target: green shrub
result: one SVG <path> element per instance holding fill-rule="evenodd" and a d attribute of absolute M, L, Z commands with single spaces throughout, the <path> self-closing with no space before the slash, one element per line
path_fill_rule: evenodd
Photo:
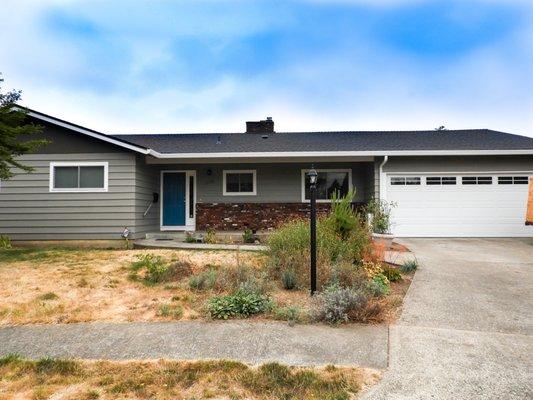
<path fill-rule="evenodd" d="M 10 238 L 6 235 L 0 235 L 0 249 L 11 249 L 12 247 Z"/>
<path fill-rule="evenodd" d="M 349 236 L 356 228 L 359 223 L 359 219 L 352 209 L 352 201 L 355 195 L 355 189 L 351 189 L 345 197 L 339 197 L 339 192 L 335 190 L 331 198 L 331 211 L 330 216 L 334 222 L 336 232 L 339 233 L 343 240 L 349 237 Z"/>
<path fill-rule="evenodd" d="M 281 280 L 283 285 L 283 288 L 287 290 L 292 290 L 296 288 L 297 286 L 297 277 L 295 272 L 291 269 L 287 269 L 282 272 L 281 276 Z"/>
<path fill-rule="evenodd" d="M 372 286 L 372 290 L 375 297 L 380 297 L 388 295 L 390 292 L 390 283 L 388 279 L 384 274 L 380 273 L 373 277 L 371 282 Z"/>
<path fill-rule="evenodd" d="M 418 262 L 415 260 L 408 260 L 410 261 L 406 261 L 400 268 L 403 273 L 410 273 L 416 271 L 418 267 Z"/>
<path fill-rule="evenodd" d="M 352 263 L 343 262 L 341 263 L 337 263 L 332 266 L 331 278 L 327 286 L 336 286 L 344 288 L 359 287 L 365 284 L 368 280 L 367 274 L 365 272 L 361 267 Z"/>
<path fill-rule="evenodd" d="M 216 235 L 216 231 L 213 229 L 209 228 L 206 232 L 203 237 L 203 242 L 207 244 L 213 244 L 217 243 Z"/>
<path fill-rule="evenodd" d="M 390 218 L 392 209 L 397 205 L 394 203 L 381 200 L 371 200 L 365 208 L 365 212 L 372 215 L 371 223 L 373 232 L 381 234 L 385 234 L 390 233 Z"/>
<path fill-rule="evenodd" d="M 382 269 L 382 271 L 383 275 L 391 282 L 395 282 L 401 280 L 402 278 L 400 271 L 396 268 L 388 266 L 387 266 Z"/>
<path fill-rule="evenodd" d="M 367 291 L 361 289 L 343 288 L 336 286 L 329 286 L 324 292 L 320 293 L 313 298 L 312 317 L 313 320 L 326 322 L 332 324 L 336 324 L 349 321 L 351 314 L 360 313 L 366 306 L 370 297 Z"/>
<path fill-rule="evenodd" d="M 207 305 L 207 310 L 212 318 L 221 319 L 227 319 L 237 317 L 248 317 L 254 314 L 262 313 L 269 310 L 272 306 L 272 301 L 266 296 L 255 292 L 251 292 L 243 290 L 238 290 L 231 295 L 221 296 L 216 296 L 208 300 Z"/>
<path fill-rule="evenodd" d="M 185 238 L 185 242 L 188 243 L 196 243 L 197 241 L 195 237 L 192 233 L 187 232 Z"/>
<path fill-rule="evenodd" d="M 327 285 L 331 278 L 333 264 L 338 263 L 359 264 L 365 255 L 370 252 L 371 241 L 369 233 L 359 217 L 357 217 L 358 222 L 353 230 L 344 240 L 337 230 L 337 221 L 331 216 L 320 217 L 317 222 L 317 267 L 319 288 Z M 309 225 L 307 221 L 295 220 L 282 226 L 271 234 L 268 239 L 270 263 L 274 274 L 280 277 L 282 272 L 287 269 L 293 269 L 296 275 L 298 283 L 308 282 L 309 278 L 310 248 L 310 240 Z"/>
<path fill-rule="evenodd" d="M 248 229 L 245 229 L 243 233 L 243 242 L 246 243 L 254 243 L 255 241 L 255 239 L 252 230 Z"/>
<path fill-rule="evenodd" d="M 191 276 L 189 279 L 189 288 L 196 290 L 206 290 L 214 288 L 217 281 L 218 273 L 215 268 L 210 268 L 197 275 Z"/>

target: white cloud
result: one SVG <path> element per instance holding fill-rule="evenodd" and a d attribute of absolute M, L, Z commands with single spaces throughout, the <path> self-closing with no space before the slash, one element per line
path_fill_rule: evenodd
<path fill-rule="evenodd" d="M 322 54 L 252 77 L 221 76 L 208 86 L 185 88 L 170 85 L 163 89 L 157 88 L 133 95 L 126 89 L 103 94 L 89 85 L 82 88 L 61 83 L 84 72 L 76 49 L 40 30 L 39 19 L 49 2 L 24 3 L 9 1 L 3 8 L 11 11 L 0 15 L 0 34 L 13 33 L 12 39 L 0 47 L 0 68 L 6 80 L 5 86 L 23 89 L 24 104 L 41 111 L 101 131 L 115 133 L 235 131 L 244 131 L 244 121 L 272 116 L 278 130 L 362 130 L 431 129 L 443 124 L 450 128 L 468 128 L 485 127 L 533 136 L 533 82 L 529 74 L 533 67 L 533 28 L 517 31 L 513 36 L 493 43 L 459 58 L 446 60 L 436 65 L 421 64 L 407 55 L 376 47 L 370 43 L 354 43 L 348 54 L 339 53 L 325 59 Z M 131 46 L 133 61 L 127 80 L 134 87 L 142 72 L 142 66 L 167 57 L 164 41 L 155 43 L 148 38 Z M 247 33 L 248 24 L 228 28 L 225 33 L 238 35 Z M 375 4 L 396 5 L 414 2 L 407 0 L 371 1 Z M 191 22 L 180 31 L 192 33 L 199 27 Z M 112 19 L 101 22 L 110 26 Z M 359 3 L 371 3 L 363 0 L 353 0 Z M 161 31 L 173 28 L 162 26 Z"/>

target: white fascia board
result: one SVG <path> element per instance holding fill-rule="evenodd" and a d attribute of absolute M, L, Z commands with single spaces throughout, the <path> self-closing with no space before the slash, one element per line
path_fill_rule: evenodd
<path fill-rule="evenodd" d="M 461 155 L 533 155 L 533 150 L 446 150 L 386 151 L 337 151 L 295 152 L 248 152 L 204 153 L 161 153 L 151 149 L 147 152 L 154 157 L 161 159 L 175 158 L 179 159 L 200 158 L 204 159 L 215 158 L 237 158 L 248 157 L 257 158 L 280 157 L 320 157 L 343 156 L 444 156 L 448 155 L 452 156 Z"/>
<path fill-rule="evenodd" d="M 31 111 L 28 111 L 27 115 L 46 122 L 69 129 L 106 142 L 111 143 L 124 148 L 138 152 L 142 154 L 149 154 L 149 150 L 144 148 L 128 144 L 112 138 L 104 134 L 93 132 L 71 124 L 65 122 L 59 121 L 53 118 L 47 117 Z"/>

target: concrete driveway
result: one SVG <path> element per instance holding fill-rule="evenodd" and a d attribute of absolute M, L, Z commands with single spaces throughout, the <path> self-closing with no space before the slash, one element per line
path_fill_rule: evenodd
<path fill-rule="evenodd" d="M 401 319 L 390 330 L 390 356 L 389 368 L 380 384 L 364 395 L 364 399 L 533 399 L 533 239 L 410 239 L 402 242 L 414 251 L 421 265 L 408 293 Z"/>

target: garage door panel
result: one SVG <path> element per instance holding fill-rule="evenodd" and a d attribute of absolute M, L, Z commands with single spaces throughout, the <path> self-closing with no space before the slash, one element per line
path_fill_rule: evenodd
<path fill-rule="evenodd" d="M 421 177 L 421 184 L 414 186 L 391 185 L 388 176 L 387 199 L 397 204 L 392 213 L 392 230 L 396 236 L 417 237 L 500 237 L 505 236 L 528 237 L 533 236 L 533 228 L 525 226 L 524 221 L 527 199 L 527 185 L 514 184 L 506 185 L 498 184 L 497 176 L 491 174 L 486 176 L 493 176 L 492 184 L 461 185 L 463 175 L 445 175 L 456 177 L 457 185 L 426 185 L 426 175 L 415 175 Z"/>

